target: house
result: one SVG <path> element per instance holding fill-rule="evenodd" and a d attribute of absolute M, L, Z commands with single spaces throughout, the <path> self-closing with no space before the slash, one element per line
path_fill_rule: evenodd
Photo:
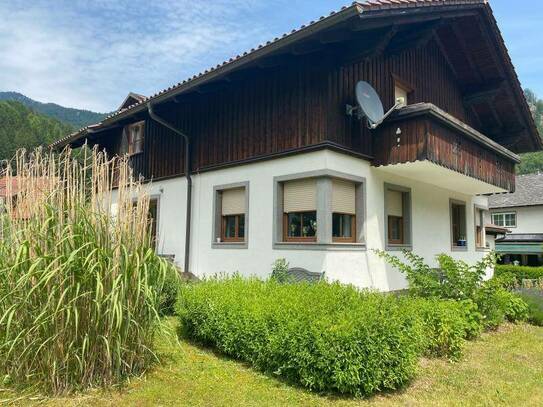
<path fill-rule="evenodd" d="M 444 252 L 471 263 L 481 259 L 488 251 L 483 220 L 488 207 L 486 194 L 514 191 L 517 153 L 540 150 L 542 145 L 511 61 L 488 2 L 482 0 L 400 1 L 381 0 L 365 4 L 355 3 L 272 40 L 116 112 L 93 127 L 82 129 L 55 143 L 53 147 L 98 145 L 112 154 L 128 154 L 134 171 L 148 180 L 157 215 L 157 250 L 164 255 L 171 255 L 182 269 L 201 276 L 223 272 L 267 276 L 274 260 L 285 257 L 291 266 L 325 274 L 330 279 L 381 290 L 402 289 L 406 284 L 404 276 L 390 268 L 373 250 L 377 248 L 400 254 L 402 249 L 412 250 L 433 262 L 436 254 Z M 375 129 L 369 129 L 366 121 L 351 112 L 356 103 L 355 89 L 359 81 L 366 81 L 375 89 L 387 110 L 398 101 L 403 105 Z"/>
<path fill-rule="evenodd" d="M 502 255 L 501 261 L 507 264 L 516 262 L 521 265 L 536 266 L 543 266 L 543 173 L 535 173 L 534 174 L 520 175 L 516 177 L 516 190 L 511 193 L 497 194 L 489 197 L 489 206 L 493 224 L 508 228 L 510 233 L 496 240 L 496 251 Z"/>

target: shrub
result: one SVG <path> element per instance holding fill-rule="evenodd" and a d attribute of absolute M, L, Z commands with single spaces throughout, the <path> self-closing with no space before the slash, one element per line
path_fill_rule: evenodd
<path fill-rule="evenodd" d="M 159 296 L 159 303 L 158 308 L 160 316 L 173 315 L 175 311 L 175 306 L 178 297 L 181 281 L 178 270 L 173 264 L 169 264 L 169 266 L 166 271 L 162 289 Z"/>
<path fill-rule="evenodd" d="M 289 263 L 284 258 L 280 258 L 275 261 L 272 265 L 272 270 L 271 279 L 281 283 L 287 282 L 288 280 Z"/>
<path fill-rule="evenodd" d="M 484 316 L 484 324 L 485 328 L 490 329 L 496 328 L 506 320 L 513 322 L 524 320 L 527 318 L 528 306 L 522 299 L 513 293 L 506 290 L 501 286 L 500 280 L 493 279 L 484 283 L 476 293 L 475 300 Z"/>
<path fill-rule="evenodd" d="M 358 291 L 354 288 L 321 282 L 314 284 L 280 284 L 273 280 L 263 282 L 255 279 L 247 280 L 236 277 L 226 280 L 210 280 L 194 285 L 182 285 L 178 311 L 185 334 L 201 343 L 215 347 L 223 353 L 248 362 L 258 369 L 272 373 L 316 391 L 329 391 L 359 395 L 368 395 L 378 391 L 396 389 L 405 384 L 414 374 L 418 357 L 423 348 L 423 329 L 420 316 L 414 311 L 415 307 L 401 306 L 401 301 L 392 296 Z"/>
<path fill-rule="evenodd" d="M 523 301 L 525 301 L 528 306 L 528 321 L 534 325 L 543 326 L 543 291 L 538 289 L 522 289 L 517 293 Z"/>
<path fill-rule="evenodd" d="M 486 273 L 487 269 L 495 264 L 495 254 L 491 253 L 474 265 L 469 265 L 462 261 L 456 260 L 445 254 L 436 255 L 439 268 L 432 268 L 424 262 L 424 258 L 404 249 L 403 254 L 407 260 L 406 264 L 397 257 L 382 251 L 377 251 L 378 255 L 405 274 L 409 284 L 409 289 L 412 294 L 423 297 L 433 297 L 458 300 L 473 299 Z"/>
<path fill-rule="evenodd" d="M 129 375 L 143 372 L 154 359 L 153 336 L 158 325 L 157 303 L 167 266 L 155 253 L 150 243 L 148 216 L 148 196 L 139 184 L 132 182 L 127 160 L 109 160 L 101 153 L 84 154 L 79 163 L 67 151 L 58 156 L 37 151 L 29 155 L 21 151 L 5 172 L 8 196 L 2 222 L 2 238 L 0 242 L 0 376 L 16 385 L 37 385 L 48 391 L 55 393 L 93 386 L 114 384 Z M 116 215 L 111 217 L 110 208 L 114 178 L 118 182 Z"/>
<path fill-rule="evenodd" d="M 415 299 L 407 297 L 403 305 L 409 307 L 422 318 L 423 326 L 423 350 L 427 356 L 440 357 L 446 357 L 453 360 L 458 359 L 461 355 L 465 340 L 479 335 L 482 329 L 482 316 L 478 311 L 477 305 L 469 300 L 462 301 L 431 299 Z"/>
<path fill-rule="evenodd" d="M 497 265 L 495 269 L 495 276 L 501 276 L 509 273 L 515 276 L 518 284 L 520 284 L 523 279 L 531 279 L 535 280 L 539 279 L 543 279 L 543 267 L 516 266 L 514 265 Z"/>

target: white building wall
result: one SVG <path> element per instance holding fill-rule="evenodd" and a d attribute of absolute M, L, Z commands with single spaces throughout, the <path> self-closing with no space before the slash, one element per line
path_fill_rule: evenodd
<path fill-rule="evenodd" d="M 508 208 L 492 209 L 490 213 L 506 213 L 515 212 L 517 220 L 517 227 L 507 227 L 513 234 L 532 233 L 543 233 L 543 206 L 530 206 L 528 207 L 516 207 Z"/>
<path fill-rule="evenodd" d="M 405 277 L 384 263 L 371 249 L 384 249 L 384 182 L 411 188 L 412 202 L 412 246 L 415 253 L 421 255 L 432 265 L 436 265 L 435 255 L 444 252 L 473 264 L 486 254 L 475 249 L 473 207 L 475 203 L 486 206 L 486 198 L 465 195 L 408 179 L 397 177 L 370 166 L 369 161 L 327 150 L 318 151 L 193 175 L 193 209 L 190 271 L 201 277 L 224 272 L 229 273 L 238 272 L 245 276 L 256 275 L 262 277 L 270 276 L 272 262 L 279 258 L 286 258 L 291 267 L 302 267 L 315 272 L 324 272 L 329 279 L 385 291 L 406 288 Z M 302 250 L 273 248 L 274 203 L 273 199 L 274 177 L 322 169 L 328 169 L 366 178 L 366 249 Z M 214 186 L 249 181 L 249 193 L 248 248 L 212 248 Z M 182 266 L 184 255 L 186 179 L 182 178 L 169 179 L 150 184 L 150 193 L 159 197 L 159 217 L 158 221 L 159 249 L 160 254 L 173 254 L 177 263 Z M 467 229 L 468 251 L 451 251 L 449 202 L 450 198 L 465 201 L 467 205 Z"/>

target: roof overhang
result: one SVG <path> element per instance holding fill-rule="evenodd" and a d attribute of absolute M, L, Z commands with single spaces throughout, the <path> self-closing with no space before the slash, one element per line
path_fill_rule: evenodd
<path fill-rule="evenodd" d="M 420 182 L 467 195 L 476 195 L 506 192 L 504 189 L 444 167 L 427 160 L 375 167 L 377 170 L 415 181 Z"/>
<path fill-rule="evenodd" d="M 438 23 L 446 19 L 455 19 L 470 15 L 482 17 L 493 32 L 493 39 L 488 40 L 500 55 L 500 69 L 504 69 L 511 96 L 515 99 L 515 105 L 520 107 L 519 113 L 526 124 L 533 149 L 543 148 L 517 77 L 489 5 L 486 0 L 413 0 L 407 1 L 381 0 L 363 4 L 357 3 L 329 15 L 273 40 L 259 46 L 194 76 L 137 103 L 114 113 L 97 125 L 107 127 L 146 111 L 148 102 L 154 105 L 171 101 L 180 96 L 196 91 L 204 85 L 208 86 L 223 80 L 233 73 L 253 67 L 274 56 L 295 52 L 295 46 L 324 41 L 325 35 L 337 33 L 339 28 L 357 32 L 387 27 L 396 27 L 425 21 Z M 62 147 L 88 135 L 85 128 L 55 143 L 53 147 Z"/>

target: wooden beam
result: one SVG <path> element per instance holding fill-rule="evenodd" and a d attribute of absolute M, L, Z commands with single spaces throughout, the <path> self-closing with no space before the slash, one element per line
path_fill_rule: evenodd
<path fill-rule="evenodd" d="M 343 63 L 347 63 L 353 61 L 371 58 L 382 54 L 399 29 L 395 26 L 390 26 L 386 32 L 379 33 L 370 35 L 369 33 L 363 36 L 359 36 L 347 43 L 341 48 L 340 57 Z"/>
<path fill-rule="evenodd" d="M 450 60 L 446 49 L 442 42 L 441 38 L 439 34 L 439 29 L 436 29 L 434 33 L 434 37 L 433 38 L 441 52 L 441 53 L 446 61 L 449 68 L 455 77 L 457 80 L 458 78 L 458 74 L 455 67 L 454 66 Z"/>
<path fill-rule="evenodd" d="M 291 60 L 292 60 L 292 55 L 288 54 L 278 54 L 280 55 L 275 55 L 264 58 L 261 59 L 256 62 L 256 65 L 261 68 L 270 68 L 278 66 L 287 63 Z"/>
<path fill-rule="evenodd" d="M 483 102 L 487 102 L 492 103 L 498 94 L 502 89 L 505 82 L 504 80 L 499 80 L 494 82 L 488 83 L 482 86 L 475 89 L 471 89 L 465 92 L 463 96 L 463 100 L 465 104 L 469 106 L 475 104 Z"/>
<path fill-rule="evenodd" d="M 353 31 L 362 31 L 371 30 L 384 27 L 388 25 L 394 24 L 398 26 L 406 25 L 416 23 L 430 22 L 441 19 L 448 19 L 461 18 L 471 16 L 478 15 L 478 11 L 473 9 L 472 10 L 450 11 L 440 12 L 430 11 L 423 15 L 420 8 L 412 8 L 414 9 L 404 11 L 402 16 L 395 15 L 393 16 L 377 15 L 372 11 L 372 15 L 363 13 L 360 15 L 359 19 L 356 19 L 351 23 L 349 28 Z"/>
<path fill-rule="evenodd" d="M 346 29 L 341 29 L 339 30 L 335 30 L 329 31 L 322 33 L 319 37 L 319 41 L 323 44 L 331 44 L 346 41 L 352 38 L 353 35 L 352 32 Z"/>
<path fill-rule="evenodd" d="M 456 38 L 456 42 L 466 59 L 466 60 L 476 79 L 478 83 L 482 82 L 482 77 L 476 65 L 473 60 L 466 43 L 465 44 L 464 38 L 462 34 L 459 30 L 457 25 L 453 21 L 450 26 L 453 33 Z"/>
<path fill-rule="evenodd" d="M 324 44 L 319 41 L 313 40 L 309 41 L 307 41 L 302 43 L 296 44 L 294 44 L 291 48 L 291 53 L 295 55 L 303 55 L 315 52 L 320 50 L 324 48 Z"/>
<path fill-rule="evenodd" d="M 395 54 L 407 49 L 424 47 L 435 35 L 436 29 L 443 24 L 443 19 L 438 19 L 427 24 L 415 26 L 414 28 L 396 37 L 395 41 L 390 44 L 387 50 L 387 54 Z"/>

